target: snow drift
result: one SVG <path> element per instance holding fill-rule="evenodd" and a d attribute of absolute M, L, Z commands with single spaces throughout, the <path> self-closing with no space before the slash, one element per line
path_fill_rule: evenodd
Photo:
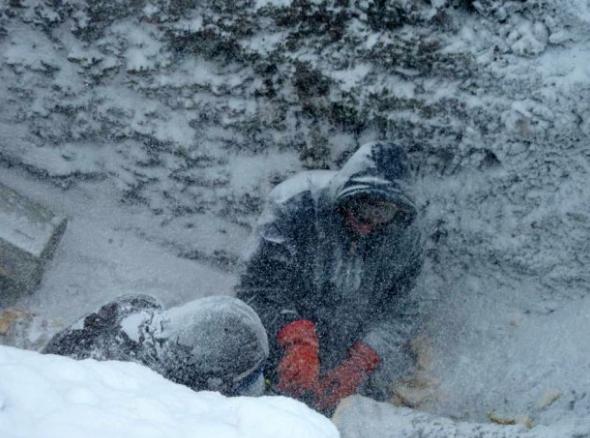
<path fill-rule="evenodd" d="M 213 392 L 195 392 L 183 386 L 174 384 L 148 369 L 133 363 L 114 362 L 78 361 L 54 355 L 44 355 L 8 347 L 0 347 L 0 435 L 4 438 L 66 438 L 73 437 L 96 438 L 112 437 L 141 438 L 173 438 L 191 437 L 214 438 L 338 438 L 339 434 L 332 423 L 303 404 L 284 397 L 228 398 Z"/>

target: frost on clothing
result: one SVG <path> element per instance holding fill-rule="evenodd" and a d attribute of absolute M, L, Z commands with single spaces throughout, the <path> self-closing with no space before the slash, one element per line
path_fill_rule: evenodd
<path fill-rule="evenodd" d="M 422 264 L 421 236 L 414 219 L 417 213 L 411 194 L 410 173 L 406 155 L 400 147 L 386 143 L 373 143 L 362 146 L 338 172 L 310 171 L 294 177 L 275 187 L 257 228 L 255 245 L 246 261 L 246 268 L 238 288 L 238 297 L 253 307 L 261 318 L 272 341 L 280 328 L 293 320 L 308 319 L 316 323 L 320 341 L 322 366 L 328 369 L 344 358 L 349 347 L 357 340 L 362 340 L 373 348 L 381 357 L 383 365 L 380 373 L 376 373 L 375 379 L 389 379 L 400 372 L 399 368 L 409 363 L 404 345 L 413 329 L 413 305 L 408 300 L 408 292 L 413 287 Z M 393 222 L 365 237 L 357 236 L 348 229 L 338 209 L 346 200 L 359 195 L 375 197 L 393 202 L 402 210 Z M 279 352 L 275 343 L 271 343 L 271 362 L 277 362 Z M 372 387 L 392 383 L 374 381 Z"/>
<path fill-rule="evenodd" d="M 262 392 L 262 366 L 268 355 L 268 344 L 265 331 L 258 317 L 251 308 L 235 298 L 224 296 L 207 297 L 164 311 L 158 302 L 147 296 L 132 296 L 120 298 L 103 306 L 99 310 L 84 317 L 77 323 L 54 336 L 45 348 L 44 353 L 57 354 L 79 359 L 116 360 L 136 362 L 145 365 L 169 379 L 197 390 L 217 390 L 228 395 L 254 395 Z"/>

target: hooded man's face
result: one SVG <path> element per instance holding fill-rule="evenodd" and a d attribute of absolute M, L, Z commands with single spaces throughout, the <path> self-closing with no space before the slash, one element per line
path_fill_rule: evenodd
<path fill-rule="evenodd" d="M 360 236 L 366 236 L 381 228 L 392 221 L 399 212 L 399 208 L 394 204 L 388 201 L 371 199 L 357 199 L 344 205 L 341 209 L 346 226 L 354 233 Z"/>

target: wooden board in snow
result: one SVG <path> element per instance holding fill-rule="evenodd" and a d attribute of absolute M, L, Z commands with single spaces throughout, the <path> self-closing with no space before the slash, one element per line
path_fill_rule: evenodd
<path fill-rule="evenodd" d="M 15 295 L 32 291 L 40 282 L 45 264 L 51 257 L 66 227 L 66 219 L 55 214 L 45 207 L 38 204 L 5 186 L 0 185 L 0 302 L 6 301 L 9 295 Z"/>

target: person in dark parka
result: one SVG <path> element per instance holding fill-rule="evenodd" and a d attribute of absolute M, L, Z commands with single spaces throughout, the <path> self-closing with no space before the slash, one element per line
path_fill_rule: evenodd
<path fill-rule="evenodd" d="M 244 272 L 237 287 L 237 297 L 249 304 L 260 316 L 270 340 L 270 357 L 266 367 L 279 392 L 307 401 L 320 410 L 331 411 L 342 398 L 360 390 L 378 399 L 387 397 L 387 387 L 409 361 L 406 344 L 413 329 L 414 304 L 409 296 L 422 265 L 421 235 L 416 222 L 417 211 L 411 193 L 411 176 L 407 156 L 402 148 L 391 143 L 377 142 L 364 145 L 347 161 L 340 171 L 310 171 L 299 174 L 275 187 L 255 233 L 256 241 L 246 259 Z"/>
<path fill-rule="evenodd" d="M 226 395 L 261 395 L 264 389 L 263 366 L 268 355 L 268 343 L 266 334 L 259 318 L 251 308 L 237 298 L 226 296 L 208 296 L 165 310 L 155 298 L 145 295 L 129 295 L 117 298 L 85 316 L 75 323 L 54 335 L 41 352 L 48 354 L 56 354 L 76 359 L 115 360 L 135 362 L 146 366 L 174 382 L 185 385 L 195 390 L 207 390 L 218 391 Z"/>

